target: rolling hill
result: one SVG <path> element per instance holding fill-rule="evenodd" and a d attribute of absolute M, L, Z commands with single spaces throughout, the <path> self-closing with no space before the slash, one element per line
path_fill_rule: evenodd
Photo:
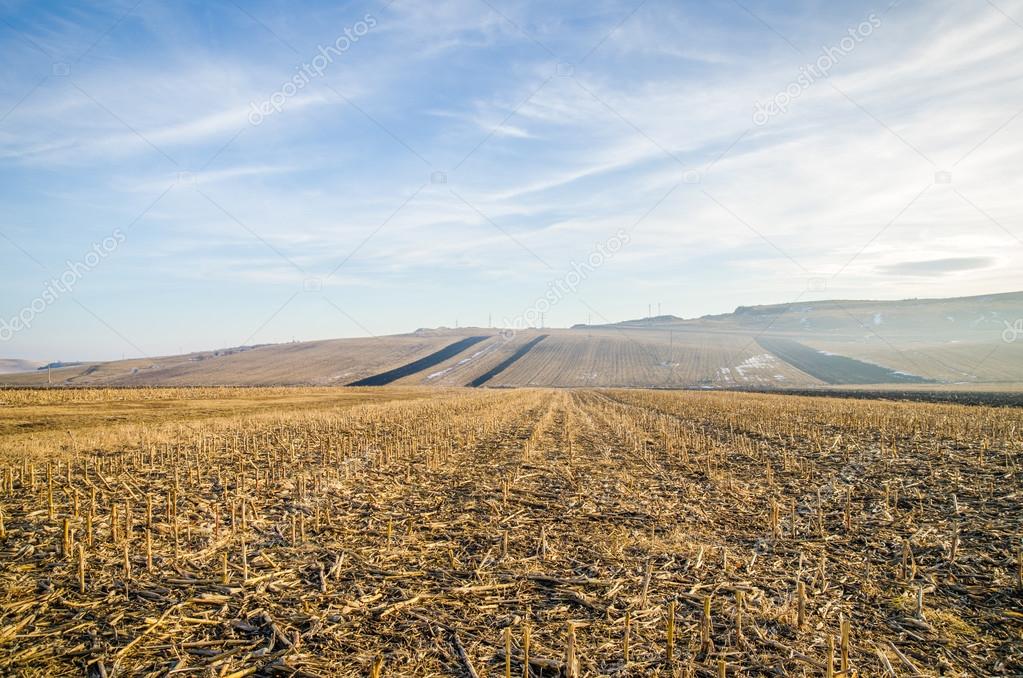
<path fill-rule="evenodd" d="M 0 374 L 30 372 L 38 369 L 44 365 L 40 362 L 16 359 L 0 359 Z"/>
<path fill-rule="evenodd" d="M 823 301 L 781 305 L 740 307 L 731 313 L 688 319 L 660 316 L 611 324 L 503 333 L 493 328 L 434 329 L 376 338 L 342 339 L 244 347 L 174 356 L 81 364 L 52 370 L 52 383 L 71 386 L 210 385 L 339 385 L 385 383 L 432 386 L 473 386 L 784 388 L 872 385 L 988 386 L 1006 388 L 1023 383 L 1023 335 L 1012 332 L 1023 313 L 1023 292 L 974 297 L 893 301 Z M 46 385 L 45 370 L 0 375 L 0 384 L 11 386 Z"/>

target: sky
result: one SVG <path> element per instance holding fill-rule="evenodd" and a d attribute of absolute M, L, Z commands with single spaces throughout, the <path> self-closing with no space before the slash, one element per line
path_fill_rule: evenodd
<path fill-rule="evenodd" d="M 420 327 L 514 325 L 540 307 L 546 326 L 619 321 L 659 312 L 692 317 L 754 304 L 826 299 L 893 299 L 1023 291 L 1023 60 L 1023 0 L 786 1 L 728 0 L 341 2 L 147 0 L 68 2 L 0 1 L 0 357 L 46 360 L 114 359 L 275 342 L 404 333 Z"/>

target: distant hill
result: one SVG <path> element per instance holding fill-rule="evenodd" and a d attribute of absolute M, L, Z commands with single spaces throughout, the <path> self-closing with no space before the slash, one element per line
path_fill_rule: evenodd
<path fill-rule="evenodd" d="M 1023 292 L 940 299 L 911 299 L 894 301 L 832 300 L 753 306 L 740 306 L 730 313 L 711 315 L 689 320 L 667 316 L 628 321 L 595 327 L 663 328 L 672 325 L 679 329 L 740 329 L 823 336 L 853 335 L 858 337 L 874 331 L 903 336 L 915 336 L 927 341 L 946 336 L 952 339 L 989 338 L 992 332 L 1000 334 L 1023 315 Z"/>
<path fill-rule="evenodd" d="M 653 326 L 684 322 L 684 319 L 673 315 L 659 315 L 640 319 L 624 321 L 613 325 L 623 327 L 642 326 Z M 570 329 L 582 329 L 595 326 L 584 324 L 576 324 Z"/>
<path fill-rule="evenodd" d="M 519 387 L 805 388 L 854 385 L 1016 388 L 1023 378 L 1023 292 L 959 298 L 889 301 L 837 300 L 740 307 L 730 313 L 687 319 L 665 315 L 605 325 L 577 325 L 569 329 L 526 330 L 511 334 L 492 328 L 438 328 L 376 338 L 342 339 L 233 348 L 175 356 L 78 364 L 51 370 L 53 384 L 76 386 L 205 385 L 339 385 L 391 381 L 401 385 Z M 47 373 L 18 368 L 16 373 L 0 374 L 0 385 L 46 385 Z"/>
<path fill-rule="evenodd" d="M 11 373 L 31 372 L 45 365 L 42 362 L 17 359 L 0 359 L 0 374 Z"/>

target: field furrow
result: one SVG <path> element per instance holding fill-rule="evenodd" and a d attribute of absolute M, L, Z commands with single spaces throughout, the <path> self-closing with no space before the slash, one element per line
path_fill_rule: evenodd
<path fill-rule="evenodd" d="M 223 416 L 224 402 L 210 416 L 164 417 L 144 426 L 82 427 L 61 439 L 52 431 L 6 436 L 0 442 L 0 673 L 7 675 L 416 675 L 522 675 L 527 658 L 533 675 L 721 675 L 821 675 L 829 662 L 848 675 L 1015 675 L 1023 669 L 1018 623 L 1023 614 L 1020 410 L 718 393 L 465 389 L 416 400 L 403 391 L 361 403 L 288 398 L 289 410 L 244 407 L 238 417 Z M 19 396 L 34 416 L 73 405 L 47 393 Z M 125 393 L 110 392 L 108 407 L 124 409 Z M 97 391 L 84 404 L 96 408 L 105 402 Z"/>

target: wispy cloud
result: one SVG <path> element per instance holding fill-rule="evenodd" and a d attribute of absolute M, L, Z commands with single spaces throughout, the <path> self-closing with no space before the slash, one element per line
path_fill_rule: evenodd
<path fill-rule="evenodd" d="M 990 257 L 955 257 L 950 258 L 920 261 L 910 261 L 878 267 L 885 273 L 896 275 L 919 276 L 941 276 L 949 274 L 988 268 L 996 264 L 997 260 Z"/>

